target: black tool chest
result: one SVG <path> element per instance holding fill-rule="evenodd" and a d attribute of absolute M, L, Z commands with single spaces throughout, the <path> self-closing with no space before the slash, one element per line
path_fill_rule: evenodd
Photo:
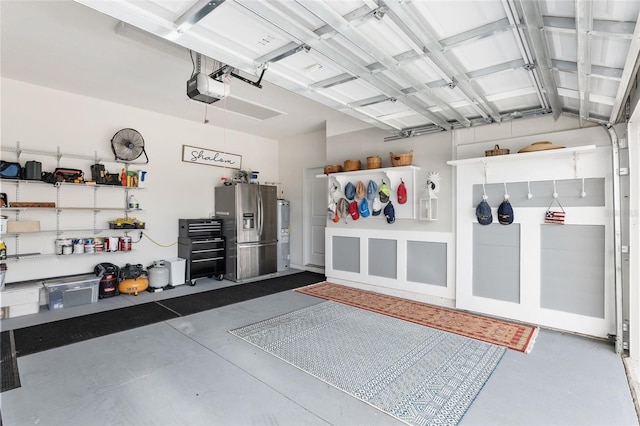
<path fill-rule="evenodd" d="M 225 238 L 222 234 L 222 219 L 179 219 L 178 257 L 186 259 L 186 278 L 188 283 L 195 286 L 195 279 L 203 277 L 215 278 L 219 280 L 223 279 L 225 272 Z"/>

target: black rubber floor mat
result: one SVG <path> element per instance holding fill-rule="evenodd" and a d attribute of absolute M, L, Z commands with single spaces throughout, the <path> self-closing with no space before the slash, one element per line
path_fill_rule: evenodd
<path fill-rule="evenodd" d="M 183 316 L 188 315 L 244 301 L 272 294 L 272 292 L 268 290 L 249 283 L 213 290 L 163 300 L 156 302 Z"/>
<path fill-rule="evenodd" d="M 299 273 L 248 283 L 235 285 L 219 289 L 164 300 L 157 302 L 183 316 L 196 313 L 268 295 L 301 287 L 311 284 L 321 282 L 325 280 L 325 275 L 305 271 Z"/>
<path fill-rule="evenodd" d="M 17 357 L 15 349 L 13 331 L 10 330 L 0 333 L 0 346 L 1 358 L 0 363 L 1 385 L 0 393 L 17 388 L 21 386 L 17 363 Z"/>
<path fill-rule="evenodd" d="M 303 272 L 260 281 L 258 281 L 251 283 L 262 288 L 271 290 L 273 293 L 290 290 L 325 281 L 326 279 L 326 275 L 307 271 Z"/>
<path fill-rule="evenodd" d="M 304 271 L 299 273 L 212 290 L 199 293 L 102 312 L 13 330 L 17 356 L 23 356 L 122 331 L 216 308 L 324 281 L 325 275 Z"/>
<path fill-rule="evenodd" d="M 17 356 L 22 356 L 71 344 L 163 321 L 178 317 L 175 313 L 154 302 L 86 315 L 18 329 L 14 330 Z"/>

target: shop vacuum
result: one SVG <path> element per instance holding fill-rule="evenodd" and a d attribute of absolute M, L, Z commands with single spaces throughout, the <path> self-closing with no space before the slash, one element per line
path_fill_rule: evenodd
<path fill-rule="evenodd" d="M 119 269 L 116 265 L 109 263 L 99 263 L 94 269 L 95 275 L 100 277 L 99 286 L 99 299 L 115 296 L 119 294 L 118 286 L 119 280 Z"/>

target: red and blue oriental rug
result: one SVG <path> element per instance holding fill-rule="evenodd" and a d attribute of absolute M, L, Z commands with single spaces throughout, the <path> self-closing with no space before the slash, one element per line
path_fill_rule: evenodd
<path fill-rule="evenodd" d="M 309 295 L 345 304 L 433 328 L 505 347 L 522 352 L 527 353 L 531 350 L 535 341 L 539 328 L 481 316 L 453 309 L 446 308 L 340 285 L 325 282 L 296 289 L 295 291 Z"/>

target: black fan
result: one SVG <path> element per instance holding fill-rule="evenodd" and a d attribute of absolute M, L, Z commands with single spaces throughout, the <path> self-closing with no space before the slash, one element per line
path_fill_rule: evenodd
<path fill-rule="evenodd" d="M 144 140 L 141 134 L 134 129 L 126 128 L 118 131 L 111 140 L 111 147 L 117 161 L 131 162 L 137 159 L 144 153 L 146 160 L 144 164 L 148 164 L 149 160 L 144 147 Z"/>

